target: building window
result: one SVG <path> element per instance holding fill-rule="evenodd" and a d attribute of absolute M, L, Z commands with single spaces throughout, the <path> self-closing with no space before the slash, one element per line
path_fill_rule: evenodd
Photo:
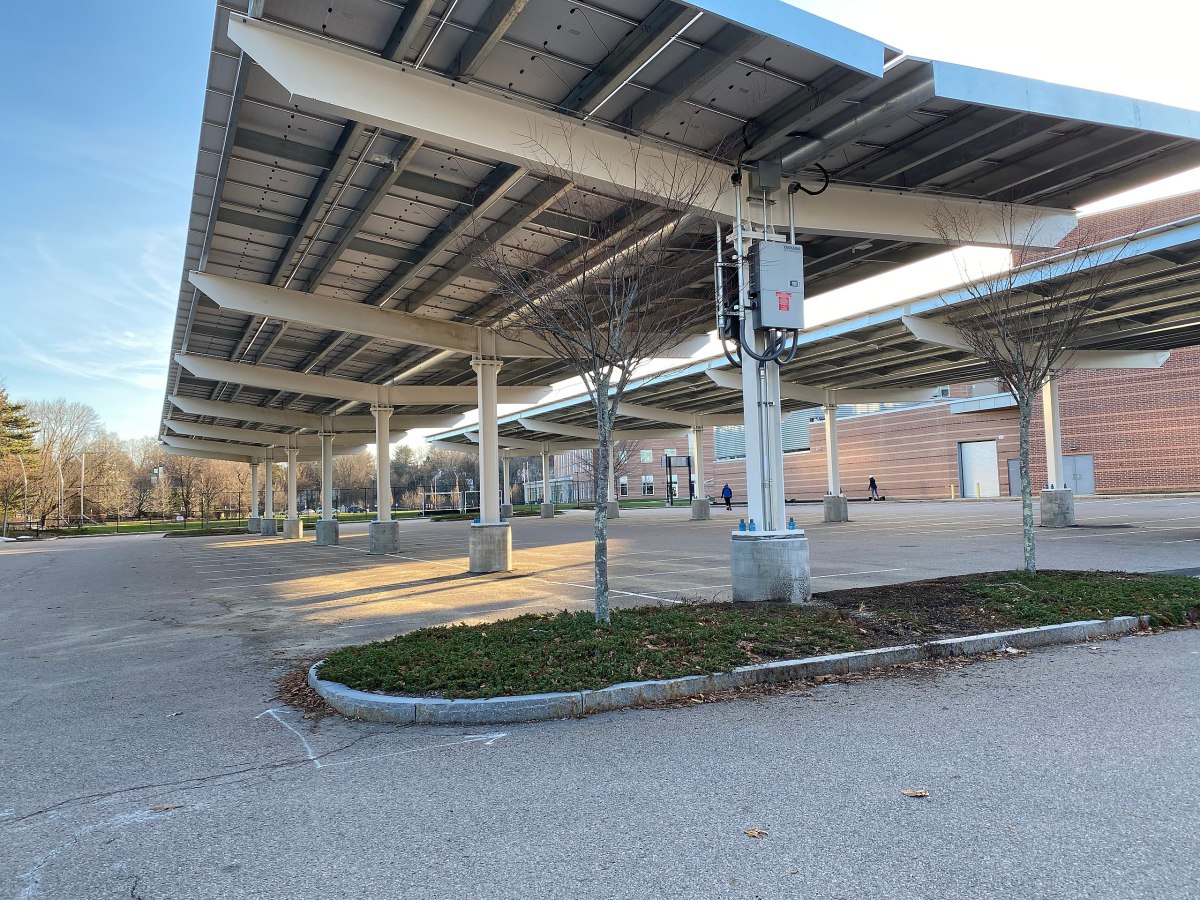
<path fill-rule="evenodd" d="M 650 496 L 654 494 L 654 475 L 641 475 L 642 489 L 642 496 Z"/>
<path fill-rule="evenodd" d="M 623 497 L 628 496 L 629 490 L 628 476 L 621 476 L 619 480 L 619 495 Z"/>

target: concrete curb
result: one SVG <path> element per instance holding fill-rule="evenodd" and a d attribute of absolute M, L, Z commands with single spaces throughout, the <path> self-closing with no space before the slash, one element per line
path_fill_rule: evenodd
<path fill-rule="evenodd" d="M 1091 620 L 884 648 L 737 667 L 729 672 L 690 676 L 667 680 L 620 683 L 596 690 L 478 699 L 447 700 L 434 698 L 391 696 L 360 691 L 317 677 L 323 660 L 312 665 L 308 674 L 308 684 L 342 715 L 360 720 L 409 724 L 503 724 L 582 716 L 595 712 L 647 705 L 712 692 L 729 690 L 760 684 L 796 681 L 819 676 L 849 674 L 932 659 L 978 655 L 1010 648 L 1032 648 L 1126 634 L 1148 625 L 1148 618 L 1124 616 L 1106 620 Z"/>

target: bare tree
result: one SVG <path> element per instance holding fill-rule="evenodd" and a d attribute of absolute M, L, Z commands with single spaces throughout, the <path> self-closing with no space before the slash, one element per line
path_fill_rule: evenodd
<path fill-rule="evenodd" d="M 481 265 L 490 272 L 506 305 L 502 331 L 516 338 L 533 333 L 581 379 L 595 410 L 599 444 L 595 476 L 594 559 L 596 621 L 609 621 L 607 533 L 608 450 L 618 406 L 635 370 L 712 321 L 712 305 L 689 289 L 711 272 L 714 242 L 710 211 L 723 182 L 715 159 L 673 154 L 652 144 L 630 141 L 627 159 L 600 158 L 589 143 L 586 131 L 566 125 L 559 146 L 569 147 L 570 158 L 557 158 L 535 134 L 528 142 L 540 177 L 565 186 L 551 208 L 562 220 L 578 223 L 578 237 L 560 242 L 536 240 L 527 234 L 518 244 L 498 242 L 472 248 Z M 596 190 L 571 184 L 574 172 L 602 170 L 612 177 L 618 169 L 623 173 Z"/>
<path fill-rule="evenodd" d="M 967 348 L 978 357 L 1015 399 L 1019 416 L 1019 463 L 1024 543 L 1024 570 L 1036 572 L 1030 461 L 1030 429 L 1034 405 L 1040 391 L 1058 373 L 1071 369 L 1080 329 L 1101 300 L 1132 240 L 1132 234 L 1102 242 L 1094 225 L 1079 225 L 1049 253 L 1043 250 L 1048 223 L 1039 216 L 1027 219 L 1016 205 L 1003 205 L 991 209 L 956 213 L 942 206 L 931 215 L 930 226 L 941 239 L 952 245 L 978 244 L 982 235 L 999 233 L 1012 251 L 1012 263 L 994 275 L 958 258 L 966 301 L 943 305 L 944 317 Z"/>
<path fill-rule="evenodd" d="M 343 505 L 347 505 L 346 495 L 354 497 L 349 503 L 356 503 L 364 499 L 374 484 L 375 472 L 375 459 L 369 451 L 364 450 L 355 455 L 336 455 L 333 460 L 333 485 L 341 492 L 339 502 Z"/>

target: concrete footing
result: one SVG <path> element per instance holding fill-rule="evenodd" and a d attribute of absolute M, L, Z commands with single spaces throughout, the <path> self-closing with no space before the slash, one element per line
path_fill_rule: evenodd
<path fill-rule="evenodd" d="M 303 537 L 304 525 L 303 521 L 299 519 L 285 519 L 283 523 L 283 537 L 286 539 L 299 539 Z"/>
<path fill-rule="evenodd" d="M 1039 498 L 1041 526 L 1053 528 L 1071 527 L 1076 524 L 1075 519 L 1073 492 L 1067 489 L 1048 489 L 1040 491 Z"/>
<path fill-rule="evenodd" d="M 512 517 L 513 511 L 513 505 L 511 504 L 501 504 L 500 509 L 500 514 L 503 519 L 508 519 Z"/>
<path fill-rule="evenodd" d="M 712 505 L 708 499 L 695 499 L 691 501 L 691 519 L 697 521 L 710 520 Z"/>
<path fill-rule="evenodd" d="M 265 517 L 261 519 L 260 529 L 260 533 L 265 536 L 274 536 L 278 534 L 278 520 L 273 517 L 269 518 Z"/>
<path fill-rule="evenodd" d="M 612 519 L 619 518 L 620 512 L 619 501 L 612 500 L 607 501 L 606 512 L 607 519 Z"/>
<path fill-rule="evenodd" d="M 505 572 L 511 570 L 512 543 L 510 524 L 506 523 L 476 523 L 471 525 L 469 533 L 469 572 L 479 574 L 497 572 Z"/>
<path fill-rule="evenodd" d="M 554 505 L 550 503 L 542 503 L 541 505 L 540 518 L 554 518 Z"/>
<path fill-rule="evenodd" d="M 247 521 L 247 532 L 257 534 L 261 533 L 261 525 L 262 521 L 261 517 L 250 517 Z"/>
<path fill-rule="evenodd" d="M 847 498 L 843 495 L 826 495 L 823 500 L 824 514 L 824 521 L 828 523 L 837 523 L 849 521 L 848 512 L 848 505 Z"/>
<path fill-rule="evenodd" d="M 399 547 L 399 523 L 395 521 L 373 521 L 369 524 L 370 554 L 379 555 L 398 552 Z"/>
<path fill-rule="evenodd" d="M 768 532 L 734 532 L 731 536 L 731 565 L 732 599 L 736 601 L 768 601 L 802 603 L 810 601 L 812 597 L 808 541 L 803 530 Z"/>
<path fill-rule="evenodd" d="M 335 520 L 329 520 L 321 519 L 316 522 L 315 529 L 315 544 L 319 546 L 330 546 L 339 544 L 340 536 L 339 523 Z"/>

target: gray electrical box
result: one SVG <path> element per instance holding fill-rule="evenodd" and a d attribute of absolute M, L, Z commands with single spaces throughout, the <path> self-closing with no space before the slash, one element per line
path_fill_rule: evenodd
<path fill-rule="evenodd" d="M 752 244 L 748 255 L 751 301 L 754 306 L 752 325 L 757 330 L 770 328 L 803 330 L 804 272 L 803 251 L 802 246 L 779 242 L 757 241 Z"/>

